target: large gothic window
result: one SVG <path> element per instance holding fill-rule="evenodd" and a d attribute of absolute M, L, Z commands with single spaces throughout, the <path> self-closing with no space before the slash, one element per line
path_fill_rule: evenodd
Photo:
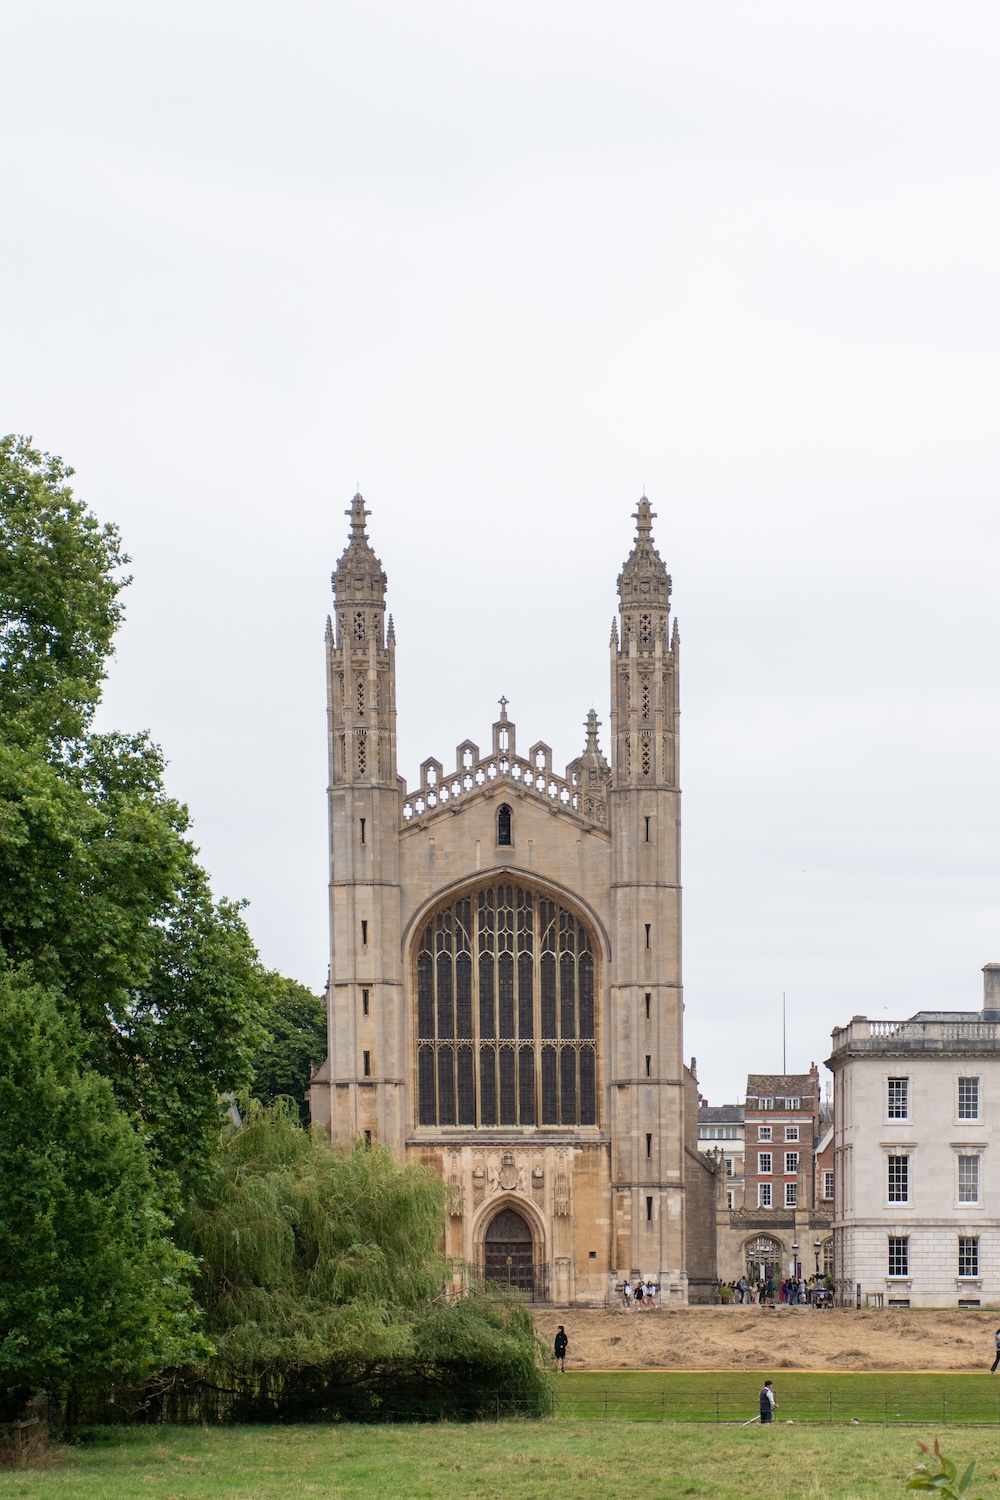
<path fill-rule="evenodd" d="M 518 1125 L 571 1126 L 596 1124 L 595 973 L 594 948 L 588 931 L 572 912 L 533 889 L 505 883 L 486 887 L 438 912 L 426 926 L 418 943 L 416 963 L 417 992 L 418 1114 L 420 1125 L 514 1126 Z"/>

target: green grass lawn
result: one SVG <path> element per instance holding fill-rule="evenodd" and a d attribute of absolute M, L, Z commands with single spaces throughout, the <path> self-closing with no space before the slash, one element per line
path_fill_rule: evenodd
<path fill-rule="evenodd" d="M 559 1417 L 600 1419 L 617 1417 L 633 1420 L 731 1422 L 750 1419 L 758 1409 L 757 1393 L 765 1375 L 771 1375 L 779 1404 L 777 1419 L 829 1423 L 914 1422 L 991 1424 L 1000 1428 L 1000 1378 L 984 1374 L 819 1374 L 763 1371 L 757 1373 L 573 1372 L 556 1378 Z"/>
<path fill-rule="evenodd" d="M 557 1422 L 377 1427 L 324 1427 L 127 1430 L 90 1447 L 67 1450 L 54 1468 L 41 1472 L 0 1473 L 0 1496 L 29 1500 L 292 1500 L 313 1496 L 352 1500 L 466 1500 L 657 1500 L 661 1497 L 702 1496 L 717 1500 L 881 1500 L 884 1496 L 904 1500 L 903 1477 L 917 1459 L 916 1439 L 933 1440 L 937 1429 L 775 1426 L 771 1429 L 566 1420 Z M 977 1459 L 975 1495 L 1000 1496 L 997 1433 L 969 1428 L 944 1432 L 944 1450 L 962 1463 Z"/>

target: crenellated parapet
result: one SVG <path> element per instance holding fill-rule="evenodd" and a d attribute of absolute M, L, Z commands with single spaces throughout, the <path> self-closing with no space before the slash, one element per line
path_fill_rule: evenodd
<path fill-rule="evenodd" d="M 516 725 L 507 717 L 506 700 L 501 699 L 501 717 L 492 727 L 492 747 L 489 753 L 481 756 L 478 745 L 468 739 L 457 746 L 454 769 L 446 773 L 441 762 L 431 757 L 421 764 L 419 787 L 405 797 L 401 811 L 404 825 L 423 822 L 450 811 L 455 812 L 478 797 L 490 797 L 502 788 L 515 797 L 535 799 L 554 812 L 568 815 L 592 829 L 607 830 L 608 821 L 607 791 L 611 772 L 597 742 L 598 721 L 593 710 L 587 718 L 587 741 L 583 754 L 568 765 L 562 776 L 553 770 L 551 748 L 541 740 L 532 745 L 524 757 L 516 751 Z"/>

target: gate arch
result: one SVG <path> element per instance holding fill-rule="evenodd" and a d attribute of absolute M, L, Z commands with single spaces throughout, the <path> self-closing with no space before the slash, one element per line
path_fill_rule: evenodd
<path fill-rule="evenodd" d="M 771 1236 L 759 1235 L 744 1244 L 745 1272 L 747 1280 L 755 1282 L 780 1275 L 782 1252 L 781 1242 Z"/>
<path fill-rule="evenodd" d="M 530 1294 L 534 1294 L 536 1257 L 535 1239 L 530 1224 L 517 1207 L 505 1205 L 492 1218 L 486 1228 L 483 1243 L 483 1273 L 486 1280 L 517 1289 Z"/>

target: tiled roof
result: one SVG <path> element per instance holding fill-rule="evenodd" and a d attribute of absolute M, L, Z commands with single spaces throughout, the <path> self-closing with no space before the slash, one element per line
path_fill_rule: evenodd
<path fill-rule="evenodd" d="M 802 1075 L 748 1075 L 746 1096 L 755 1098 L 759 1096 L 800 1097 L 816 1093 L 817 1080 L 810 1074 Z"/>
<path fill-rule="evenodd" d="M 700 1105 L 698 1113 L 698 1124 L 733 1123 L 744 1123 L 744 1106 L 735 1104 L 721 1106 L 714 1106 Z"/>

